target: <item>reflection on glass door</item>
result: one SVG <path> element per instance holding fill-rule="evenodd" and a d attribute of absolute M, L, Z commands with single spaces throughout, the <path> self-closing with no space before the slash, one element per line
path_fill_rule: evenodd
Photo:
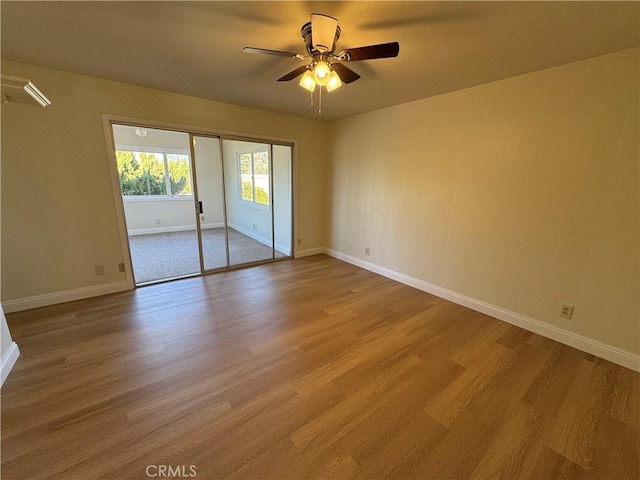
<path fill-rule="evenodd" d="M 201 248 L 202 254 L 203 270 L 206 271 L 224 268 L 228 266 L 225 220 L 222 161 L 220 153 L 220 139 L 215 137 L 192 136 L 193 142 L 200 229 Z"/>
<path fill-rule="evenodd" d="M 196 190 L 199 218 L 203 271 L 208 271 L 292 256 L 292 177 L 291 172 L 292 146 L 273 145 L 265 143 L 225 139 L 221 141 L 218 137 L 192 136 L 196 181 Z"/>
<path fill-rule="evenodd" d="M 114 187 L 122 196 L 123 208 L 135 283 L 140 285 L 289 257 L 293 255 L 292 226 L 292 146 L 210 135 L 199 135 L 134 125 L 112 124 L 112 128 L 119 185 Z"/>
<path fill-rule="evenodd" d="M 292 146 L 272 145 L 272 152 L 273 178 L 273 193 L 272 197 L 273 217 L 275 248 L 275 258 L 287 257 L 293 255 L 292 244 Z"/>
<path fill-rule="evenodd" d="M 113 124 L 112 128 L 115 147 L 115 154 L 125 217 L 134 278 L 137 285 L 193 275 L 200 273 L 199 253 L 192 183 L 189 135 L 185 133 L 152 128 Z"/>
<path fill-rule="evenodd" d="M 271 144 L 232 140 L 223 140 L 224 171 L 227 212 L 228 241 L 230 266 L 258 262 L 274 258 L 273 239 L 272 203 Z"/>

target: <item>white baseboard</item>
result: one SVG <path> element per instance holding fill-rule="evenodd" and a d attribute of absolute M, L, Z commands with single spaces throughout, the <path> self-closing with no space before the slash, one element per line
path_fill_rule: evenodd
<path fill-rule="evenodd" d="M 0 365 L 0 386 L 3 384 L 16 362 L 20 354 L 18 346 L 14 341 L 2 357 Z"/>
<path fill-rule="evenodd" d="M 291 256 L 292 252 L 291 248 L 281 244 L 277 243 L 275 245 L 276 252 L 277 251 L 281 253 L 286 256 Z"/>
<path fill-rule="evenodd" d="M 504 309 L 430 283 L 325 247 L 316 247 L 297 251 L 295 255 L 298 258 L 324 253 L 338 259 L 439 297 L 464 306 L 578 349 L 631 369 L 640 372 L 640 356 L 546 323 Z M 123 291 L 129 289 L 125 280 L 106 284 L 6 301 L 2 303 L 5 313 L 14 312 Z M 10 358 L 2 358 L 2 381 L 5 377 L 5 362 L 11 368 L 20 353 L 15 342 L 8 352 L 12 352 L 15 345 L 15 358 L 11 363 Z"/>
<path fill-rule="evenodd" d="M 311 248 L 299 250 L 298 249 L 295 253 L 295 258 L 299 258 L 316 255 L 325 253 L 331 255 L 325 247 L 313 247 L 315 248 Z"/>
<path fill-rule="evenodd" d="M 159 227 L 128 230 L 128 235 L 131 236 L 155 234 L 185 231 L 196 231 L 196 226 L 185 225 L 187 226 Z M 252 231 L 233 224 L 229 224 L 229 227 L 271 248 L 271 240 L 267 239 Z M 223 228 L 225 223 L 201 223 L 201 229 L 219 228 Z M 290 255 L 290 249 L 284 245 L 276 243 L 276 250 L 286 255 Z"/>
<path fill-rule="evenodd" d="M 148 228 L 136 229 L 132 229 L 127 232 L 129 236 L 143 235 L 165 233 L 185 231 L 195 231 L 197 226 L 193 225 L 171 226 L 163 226 Z M 219 223 L 202 223 L 201 226 L 203 229 L 212 228 L 217 228 L 224 227 L 224 223 L 217 222 Z"/>
<path fill-rule="evenodd" d="M 439 297 L 533 332 L 636 371 L 640 371 L 640 356 L 597 341 L 555 326 L 524 316 L 427 282 L 331 249 L 323 248 L 321 252 L 341 260 Z"/>
<path fill-rule="evenodd" d="M 18 299 L 3 301 L 2 305 L 5 313 L 9 313 L 61 303 L 125 291 L 129 288 L 125 280 L 105 284 L 52 293 L 45 294 Z"/>
<path fill-rule="evenodd" d="M 208 223 L 203 223 L 205 222 L 201 223 L 201 228 L 203 229 L 220 228 L 224 228 L 225 225 L 224 222 Z"/>
<path fill-rule="evenodd" d="M 249 237 L 270 248 L 271 248 L 271 240 L 261 236 L 253 231 L 237 225 L 229 223 L 229 227 Z M 275 247 L 277 251 L 286 255 L 290 255 L 290 249 L 283 245 L 276 243 Z"/>
<path fill-rule="evenodd" d="M 195 226 L 186 225 L 186 226 L 159 227 L 147 228 L 136 229 L 132 229 L 127 232 L 129 236 L 145 235 L 154 234 L 176 232 L 185 231 L 196 230 Z"/>
<path fill-rule="evenodd" d="M 229 223 L 229 227 L 237 231 L 242 234 L 247 236 L 255 240 L 264 245 L 271 247 L 271 241 L 261 236 L 257 233 L 253 231 L 237 225 Z"/>

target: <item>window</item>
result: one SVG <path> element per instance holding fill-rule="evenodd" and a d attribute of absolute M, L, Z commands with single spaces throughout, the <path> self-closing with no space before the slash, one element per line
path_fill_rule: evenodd
<path fill-rule="evenodd" d="M 124 197 L 186 197 L 192 195 L 192 188 L 189 155 L 185 153 L 171 153 L 164 151 L 138 151 L 131 149 L 116 149 L 116 155 L 118 170 L 122 192 Z"/>
<path fill-rule="evenodd" d="M 239 186 L 239 201 L 249 203 L 258 206 L 268 207 L 270 203 L 269 188 L 270 184 L 269 173 L 269 161 L 268 152 L 267 150 L 237 153 L 237 157 Z"/>

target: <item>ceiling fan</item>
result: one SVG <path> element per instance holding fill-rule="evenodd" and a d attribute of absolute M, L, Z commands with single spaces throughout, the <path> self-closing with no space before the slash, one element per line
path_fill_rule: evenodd
<path fill-rule="evenodd" d="M 279 82 L 290 81 L 301 75 L 300 85 L 311 92 L 315 90 L 316 86 L 325 87 L 329 92 L 338 88 L 343 84 L 351 83 L 359 79 L 359 75 L 341 62 L 348 62 L 395 57 L 399 54 L 399 43 L 395 42 L 345 49 L 335 53 L 336 44 L 341 32 L 337 19 L 324 14 L 312 13 L 310 22 L 305 23 L 300 30 L 306 47 L 307 54 L 251 47 L 246 47 L 242 50 L 246 53 L 262 54 L 287 57 L 300 60 L 312 59 L 310 63 L 299 67 L 278 79 Z"/>

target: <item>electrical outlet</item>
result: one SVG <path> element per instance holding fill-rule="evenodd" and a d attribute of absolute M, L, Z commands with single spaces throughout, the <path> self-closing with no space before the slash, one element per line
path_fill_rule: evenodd
<path fill-rule="evenodd" d="M 119 264 L 118 262 L 118 268 L 119 272 L 124 273 L 125 271 L 125 266 L 124 262 L 120 262 Z"/>
<path fill-rule="evenodd" d="M 95 265 L 94 267 L 95 275 L 99 276 L 100 275 L 104 275 L 105 273 L 105 269 L 104 265 Z"/>
<path fill-rule="evenodd" d="M 160 225 L 161 223 L 160 219 L 155 219 L 155 223 L 156 225 Z"/>
<path fill-rule="evenodd" d="M 253 224 L 253 230 L 258 230 L 258 228 L 256 224 Z"/>
<path fill-rule="evenodd" d="M 300 238 L 297 239 L 297 244 L 298 246 L 302 244 L 302 239 Z"/>
<path fill-rule="evenodd" d="M 365 255 L 369 256 L 370 254 L 370 248 L 365 248 Z"/>
<path fill-rule="evenodd" d="M 566 318 L 570 319 L 571 318 L 573 313 L 574 307 L 569 305 L 563 305 L 561 308 L 560 312 L 560 316 Z"/>

